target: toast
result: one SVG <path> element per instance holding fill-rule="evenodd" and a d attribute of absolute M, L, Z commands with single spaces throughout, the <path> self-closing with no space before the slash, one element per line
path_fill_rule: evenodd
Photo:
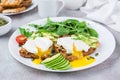
<path fill-rule="evenodd" d="M 3 11 L 3 7 L 1 5 L 0 8 L 0 13 Z"/>
<path fill-rule="evenodd" d="M 1 0 L 0 6 L 5 7 L 3 8 L 7 8 L 10 7 L 8 8 L 13 7 L 19 7 L 19 5 L 24 1 L 22 0 Z"/>
<path fill-rule="evenodd" d="M 30 6 L 32 4 L 32 0 L 23 0 L 23 1 L 20 5 L 19 7 L 24 7 L 22 6 L 26 7 Z"/>
<path fill-rule="evenodd" d="M 5 13 L 3 14 L 12 13 L 17 13 L 23 11 L 32 4 L 32 0 L 1 0 L 0 5 L 0 13 Z"/>
<path fill-rule="evenodd" d="M 12 13 L 17 13 L 25 10 L 27 8 L 25 7 L 21 7 L 19 8 L 7 9 L 6 9 L 1 12 L 5 14 Z"/>

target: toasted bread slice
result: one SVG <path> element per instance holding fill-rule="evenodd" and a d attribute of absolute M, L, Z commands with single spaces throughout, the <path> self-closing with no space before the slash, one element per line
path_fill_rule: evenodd
<path fill-rule="evenodd" d="M 12 7 L 16 7 L 20 5 L 23 1 L 24 0 L 1 0 L 1 1 L 0 5 L 5 8 Z"/>
<path fill-rule="evenodd" d="M 0 13 L 3 11 L 3 7 L 1 5 L 0 8 Z"/>
<path fill-rule="evenodd" d="M 32 4 L 32 0 L 24 0 L 20 5 L 19 7 L 27 7 L 31 5 Z"/>
<path fill-rule="evenodd" d="M 25 7 L 21 7 L 19 8 L 7 9 L 6 9 L 1 12 L 5 14 L 10 13 L 17 13 L 25 10 L 27 8 Z"/>

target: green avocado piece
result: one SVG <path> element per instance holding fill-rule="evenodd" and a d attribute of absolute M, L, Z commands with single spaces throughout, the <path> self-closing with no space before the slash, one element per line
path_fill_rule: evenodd
<path fill-rule="evenodd" d="M 49 67 L 54 66 L 61 61 L 63 61 L 65 59 L 61 56 L 63 55 L 60 56 L 56 59 L 50 62 L 44 64 L 44 65 Z"/>
<path fill-rule="evenodd" d="M 59 53 L 55 55 L 50 58 L 46 59 L 43 61 L 42 60 L 42 64 L 46 66 L 47 68 L 55 70 L 66 70 L 70 68 L 70 62 L 63 57 L 60 53 Z"/>
<path fill-rule="evenodd" d="M 59 65 L 55 66 L 55 68 L 62 69 L 60 68 L 64 68 L 70 65 L 70 62 L 66 60 L 64 64 L 63 63 Z"/>
<path fill-rule="evenodd" d="M 61 55 L 62 54 L 57 54 L 55 55 L 50 58 L 48 58 L 41 62 L 43 64 L 49 63 L 50 62 L 54 62 L 54 60 L 58 59 Z"/>
<path fill-rule="evenodd" d="M 64 65 L 67 61 L 65 58 L 61 58 L 63 59 L 59 60 L 59 62 L 54 63 L 51 65 L 49 65 L 49 68 L 52 68 L 58 66 Z"/>
<path fill-rule="evenodd" d="M 70 69 L 70 62 L 69 61 L 62 66 L 58 67 L 55 67 L 52 69 L 57 70 L 65 70 Z"/>

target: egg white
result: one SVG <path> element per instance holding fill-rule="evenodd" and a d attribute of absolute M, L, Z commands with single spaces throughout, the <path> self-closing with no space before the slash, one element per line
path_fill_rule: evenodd
<path fill-rule="evenodd" d="M 66 49 L 67 53 L 73 53 L 74 52 L 73 49 L 73 43 L 78 51 L 83 51 L 83 50 L 87 52 L 90 47 L 90 46 L 86 44 L 86 43 L 80 40 L 75 40 L 70 37 L 62 37 L 64 38 L 60 38 L 57 40 L 57 44 L 62 46 Z"/>
<path fill-rule="evenodd" d="M 27 40 L 25 44 L 23 45 L 23 49 L 24 47 L 27 51 L 35 54 L 39 52 L 38 51 L 37 47 L 41 49 L 43 52 L 48 50 L 52 45 L 53 43 L 49 38 L 41 37 L 37 37 L 36 39 L 32 40 Z"/>

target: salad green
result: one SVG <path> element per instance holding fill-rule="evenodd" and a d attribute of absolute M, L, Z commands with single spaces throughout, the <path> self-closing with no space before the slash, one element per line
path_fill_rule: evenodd
<path fill-rule="evenodd" d="M 47 37 L 51 39 L 53 41 L 57 41 L 58 38 L 64 36 L 70 36 L 74 39 L 76 39 L 81 40 L 85 42 L 90 46 L 94 48 L 98 47 L 97 46 L 96 44 L 98 41 L 98 33 L 92 28 L 88 26 L 91 26 L 84 21 L 80 22 L 78 20 L 74 19 L 68 19 L 64 21 L 59 22 L 55 22 L 51 20 L 49 19 L 51 18 L 47 18 L 47 20 L 46 24 L 43 25 L 29 24 L 29 27 L 33 27 L 38 31 L 34 32 L 30 32 L 29 30 L 23 28 L 19 28 L 20 32 L 20 33 L 25 35 L 29 38 L 35 39 L 35 38 L 39 36 L 42 37 Z"/>
<path fill-rule="evenodd" d="M 30 38 L 32 34 L 34 34 L 27 29 L 23 28 L 19 28 L 20 34 L 22 34 L 26 36 L 28 38 L 29 36 Z"/>
<path fill-rule="evenodd" d="M 68 19 L 64 21 L 60 22 L 55 22 L 51 21 L 48 17 L 47 22 L 46 24 L 42 26 L 42 25 L 31 24 L 28 26 L 33 26 L 35 28 L 40 32 L 47 32 L 54 33 L 60 36 L 68 35 L 77 34 L 81 34 L 86 35 L 86 34 L 94 37 L 98 37 L 98 33 L 93 29 L 88 27 L 87 25 L 88 25 L 85 21 L 81 22 L 77 21 L 79 20 L 72 19 Z"/>

